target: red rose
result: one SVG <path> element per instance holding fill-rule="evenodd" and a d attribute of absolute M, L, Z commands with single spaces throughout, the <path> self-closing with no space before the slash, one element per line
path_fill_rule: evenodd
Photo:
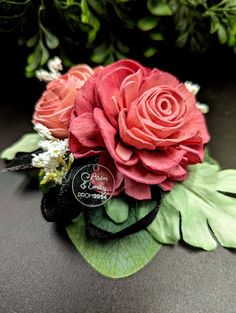
<path fill-rule="evenodd" d="M 175 181 L 185 180 L 187 176 L 187 165 L 202 162 L 204 151 L 204 144 L 209 141 L 209 137 L 203 115 L 196 107 L 196 98 L 175 77 L 168 73 L 155 69 L 151 70 L 131 60 L 122 60 L 106 67 L 89 79 L 78 93 L 70 124 L 70 149 L 76 158 L 98 155 L 100 163 L 110 168 L 114 174 L 116 181 L 116 195 L 124 189 L 125 193 L 137 199 L 151 199 L 150 185 L 159 185 L 165 190 L 171 190 Z"/>
<path fill-rule="evenodd" d="M 79 65 L 72 68 L 69 72 L 50 82 L 47 87 L 42 96 L 36 104 L 34 113 L 33 118 L 33 124 L 40 123 L 47 127 L 55 137 L 60 138 L 68 138 L 68 127 L 70 119 L 71 114 L 71 110 L 75 102 L 75 99 L 79 89 L 82 87 L 85 82 L 94 72 L 89 66 L 85 65 Z"/>

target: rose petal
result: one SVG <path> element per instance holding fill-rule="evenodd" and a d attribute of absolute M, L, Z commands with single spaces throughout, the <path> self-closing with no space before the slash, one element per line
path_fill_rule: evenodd
<path fill-rule="evenodd" d="M 78 140 L 72 133 L 69 133 L 69 146 L 70 150 L 76 159 L 77 158 L 81 158 L 93 156 L 101 154 L 105 152 L 101 149 L 92 149 L 88 147 L 83 146 Z"/>
<path fill-rule="evenodd" d="M 153 170 L 163 172 L 167 172 L 171 169 L 177 166 L 181 161 L 186 152 L 185 150 L 178 150 L 174 148 L 170 147 L 169 148 L 165 150 L 153 151 L 141 150 L 137 152 L 140 159 L 144 165 Z"/>
<path fill-rule="evenodd" d="M 104 147 L 104 143 L 97 125 L 94 120 L 93 115 L 92 113 L 85 113 L 75 118 L 71 121 L 69 130 L 78 140 L 83 146 L 92 148 L 99 147 Z"/>
<path fill-rule="evenodd" d="M 181 150 L 186 151 L 186 155 L 185 156 L 188 160 L 188 164 L 202 163 L 204 156 L 204 147 L 201 143 L 201 145 L 187 145 L 189 146 L 182 144 L 184 145 L 179 145 L 178 149 L 183 149 Z"/>
<path fill-rule="evenodd" d="M 161 183 L 162 182 L 166 179 L 166 176 L 153 173 L 149 171 L 144 167 L 143 167 L 141 163 L 139 163 L 134 166 L 127 166 L 117 163 L 116 162 L 117 169 L 125 176 L 137 182 L 143 183 L 144 184 L 148 184 L 152 185 Z"/>
<path fill-rule="evenodd" d="M 124 161 L 126 161 L 130 160 L 131 157 L 134 152 L 131 148 L 125 145 L 125 144 L 120 141 L 117 145 L 115 151 L 118 157 Z"/>
<path fill-rule="evenodd" d="M 111 122 L 113 126 L 117 127 L 117 122 L 119 111 L 119 109 L 114 100 L 112 101 L 113 97 L 117 98 L 119 95 L 120 86 L 125 77 L 129 76 L 133 72 L 129 69 L 124 67 L 119 67 L 102 78 L 98 86 L 98 90 L 104 111 Z"/>
<path fill-rule="evenodd" d="M 138 200 L 142 200 L 151 199 L 151 190 L 150 185 L 139 183 L 127 177 L 125 177 L 125 193 L 131 197 L 136 199 Z"/>
<path fill-rule="evenodd" d="M 159 184 L 159 185 L 164 191 L 168 191 L 172 190 L 174 186 L 174 182 L 169 180 L 170 179 L 166 179 L 166 180 Z"/>
<path fill-rule="evenodd" d="M 176 89 L 181 95 L 182 97 L 185 101 L 189 109 L 195 109 L 196 107 L 196 99 L 194 95 L 189 91 L 183 83 L 179 83 L 179 84 Z"/>
<path fill-rule="evenodd" d="M 126 111 L 122 110 L 119 115 L 119 127 L 120 135 L 122 139 L 125 143 L 138 149 L 144 149 L 153 150 L 156 148 L 155 147 L 152 143 L 145 141 L 145 140 L 147 136 L 145 133 L 138 134 L 140 136 L 136 136 L 134 133 L 135 129 L 136 130 L 140 131 L 138 129 L 132 128 L 132 131 L 128 129 L 126 124 L 125 117 L 125 112 Z"/>
<path fill-rule="evenodd" d="M 78 116 L 84 113 L 92 113 L 94 109 L 94 107 L 99 106 L 99 102 L 97 100 L 96 91 L 95 89 L 96 75 L 92 75 L 94 76 L 90 77 L 80 90 L 77 95 L 75 103 L 75 111 L 77 115 Z"/>
<path fill-rule="evenodd" d="M 122 160 L 115 152 L 117 144 L 116 141 L 117 132 L 114 127 L 110 124 L 106 117 L 104 113 L 101 109 L 95 108 L 94 111 L 94 118 L 99 128 L 106 147 L 112 157 L 116 161 L 122 164 L 131 165 L 135 165 L 138 161 L 138 156 L 134 155 L 127 161 Z"/>
<path fill-rule="evenodd" d="M 120 107 L 120 109 L 127 108 L 129 109 L 133 101 L 135 101 L 139 96 L 139 89 L 142 81 L 143 75 L 142 77 L 142 72 L 143 71 L 139 70 L 137 72 L 133 74 L 126 77 L 123 81 L 121 85 L 120 90 L 121 96 L 124 103 L 124 105 Z"/>
<path fill-rule="evenodd" d="M 177 181 L 182 181 L 186 179 L 187 177 L 187 173 L 186 169 L 184 169 L 181 165 L 177 165 L 177 166 L 169 170 L 168 169 L 167 177 L 172 180 Z"/>
<path fill-rule="evenodd" d="M 99 164 L 109 169 L 114 178 L 115 184 L 113 192 L 113 196 L 118 195 L 119 195 L 124 188 L 123 182 L 124 178 L 122 174 L 118 171 L 115 165 L 113 160 L 108 153 L 104 152 L 99 158 Z M 111 191 L 112 187 L 112 183 L 114 182 L 111 182 L 110 189 Z"/>
<path fill-rule="evenodd" d="M 146 77 L 144 82 L 141 87 L 140 92 L 141 93 L 145 92 L 145 91 L 154 87 L 161 86 L 165 86 L 172 87 L 174 88 L 178 86 L 179 82 L 179 80 L 168 72 L 164 72 L 157 69 L 156 69 L 153 71 Z"/>

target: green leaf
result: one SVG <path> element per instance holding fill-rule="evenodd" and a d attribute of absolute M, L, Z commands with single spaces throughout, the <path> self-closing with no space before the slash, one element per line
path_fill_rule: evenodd
<path fill-rule="evenodd" d="M 218 28 L 220 24 L 218 19 L 217 16 L 212 15 L 211 18 L 211 26 L 210 33 L 212 34 L 216 32 L 217 32 Z"/>
<path fill-rule="evenodd" d="M 85 223 L 83 214 L 82 214 L 70 223 L 66 229 L 70 238 L 75 246 L 89 264 L 100 273 L 108 277 L 115 278 L 122 278 L 133 274 L 145 266 L 155 255 L 160 249 L 161 245 L 152 238 L 146 230 L 143 230 L 134 234 L 119 239 L 107 240 L 96 240 L 86 237 L 85 232 Z M 100 227 L 109 231 L 117 231 L 136 221 L 135 206 L 129 209 L 129 217 L 126 222 L 121 225 L 117 225 L 107 218 L 105 210 L 101 208 L 94 209 L 94 213 L 93 222 Z"/>
<path fill-rule="evenodd" d="M 145 50 L 144 55 L 146 58 L 152 57 L 153 56 L 157 53 L 157 49 L 153 47 L 149 47 L 149 48 Z"/>
<path fill-rule="evenodd" d="M 123 199 L 119 198 L 112 198 L 104 204 L 105 209 L 108 216 L 116 223 L 122 223 L 126 221 L 128 217 L 129 210 L 129 206 Z"/>
<path fill-rule="evenodd" d="M 208 250 L 214 250 L 217 245 L 215 238 L 219 241 L 222 246 L 227 247 L 236 248 L 236 199 L 227 195 L 222 193 L 236 193 L 236 170 L 228 170 L 220 171 L 219 166 L 216 164 L 205 163 L 191 166 L 189 168 L 189 178 L 185 181 L 181 183 L 176 183 L 174 189 L 166 195 L 156 218 L 148 228 L 148 230 L 153 237 L 160 242 L 165 243 L 176 243 L 180 238 L 180 228 L 181 226 L 182 237 L 185 242 L 195 247 L 199 247 Z M 146 214 L 150 208 L 142 208 L 139 213 L 139 218 Z"/>
<path fill-rule="evenodd" d="M 104 1 L 99 0 L 101 1 L 92 0 L 88 0 L 88 3 L 94 10 L 98 15 L 103 16 L 106 14 L 105 3 L 102 2 Z"/>
<path fill-rule="evenodd" d="M 211 165 L 215 165 L 216 167 L 217 172 L 219 169 L 220 171 L 220 166 L 218 162 L 214 159 L 211 156 L 208 148 L 205 148 L 204 155 L 204 162 L 211 164 Z"/>
<path fill-rule="evenodd" d="M 33 53 L 28 56 L 27 61 L 28 64 L 26 68 L 26 72 L 30 73 L 31 72 L 35 70 L 39 65 L 40 63 L 42 54 L 41 47 L 40 43 L 38 43 L 33 52 Z"/>
<path fill-rule="evenodd" d="M 41 52 L 42 50 L 40 65 L 43 65 L 48 61 L 49 57 L 49 53 L 47 49 L 45 47 L 41 41 L 40 40 Z"/>
<path fill-rule="evenodd" d="M 230 33 L 229 35 L 228 42 L 229 47 L 233 47 L 235 45 L 236 39 L 234 34 Z"/>
<path fill-rule="evenodd" d="M 104 62 L 110 52 L 110 47 L 105 43 L 103 43 L 94 49 L 94 53 L 92 54 L 91 58 L 94 63 L 101 64 Z"/>
<path fill-rule="evenodd" d="M 228 169 L 226 170 L 220 171 L 218 174 L 218 182 L 217 189 L 221 191 L 221 192 L 232 193 L 236 194 L 236 170 L 232 169 Z"/>
<path fill-rule="evenodd" d="M 225 27 L 220 24 L 218 26 L 218 30 L 217 32 L 219 40 L 221 44 L 225 44 L 227 41 L 227 33 Z"/>
<path fill-rule="evenodd" d="M 38 149 L 38 144 L 41 139 L 41 138 L 38 134 L 34 133 L 29 133 L 27 134 L 26 134 L 20 139 L 15 143 L 9 147 L 2 151 L 0 157 L 3 159 L 10 160 L 14 159 L 17 153 L 20 152 L 25 153 L 29 153 L 34 151 Z"/>
<path fill-rule="evenodd" d="M 172 15 L 172 13 L 171 9 L 169 5 L 163 1 L 157 0 L 148 0 L 147 5 L 149 10 L 153 15 L 160 16 L 167 16 Z"/>
<path fill-rule="evenodd" d="M 48 48 L 53 49 L 57 48 L 59 45 L 59 41 L 57 37 L 51 33 L 47 31 L 44 32 L 45 36 L 46 43 Z"/>
<path fill-rule="evenodd" d="M 32 47 L 36 45 L 38 38 L 38 36 L 36 35 L 28 39 L 26 43 L 27 47 L 31 48 Z"/>
<path fill-rule="evenodd" d="M 159 32 L 155 32 L 157 33 L 150 33 L 150 35 L 149 35 L 151 39 L 156 41 L 160 41 L 164 39 L 163 34 Z"/>
<path fill-rule="evenodd" d="M 116 40 L 116 44 L 119 51 L 122 53 L 126 54 L 130 52 L 130 48 L 121 41 L 120 40 Z"/>
<path fill-rule="evenodd" d="M 181 33 L 178 37 L 176 41 L 176 46 L 180 48 L 183 48 L 186 44 L 188 40 L 188 36 L 189 36 L 188 32 L 183 32 L 185 33 Z"/>
<path fill-rule="evenodd" d="M 168 195 L 169 197 L 165 196 L 163 200 L 157 216 L 154 220 L 147 228 L 149 232 L 153 237 L 155 239 L 160 242 L 167 244 L 173 244 L 177 242 L 180 238 L 179 227 L 179 213 L 175 207 L 175 203 L 172 198 L 173 193 L 171 191 Z M 137 210 L 137 215 L 138 219 L 140 219 L 150 212 L 156 204 L 156 202 L 151 200 L 147 201 L 142 201 L 142 203 Z"/>
<path fill-rule="evenodd" d="M 143 31 L 148 31 L 156 27 L 158 23 L 157 18 L 153 16 L 148 16 L 146 17 L 145 17 L 139 20 L 137 24 L 138 28 Z"/>
<path fill-rule="evenodd" d="M 95 40 L 97 33 L 100 28 L 100 24 L 99 20 L 95 17 L 89 9 L 89 7 L 86 0 L 81 0 L 81 11 L 82 9 L 81 16 L 81 22 L 87 24 L 91 26 L 91 28 L 88 33 L 88 42 L 91 43 Z"/>

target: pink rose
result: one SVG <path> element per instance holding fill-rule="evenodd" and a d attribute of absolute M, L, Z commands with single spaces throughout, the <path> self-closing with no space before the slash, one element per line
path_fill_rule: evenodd
<path fill-rule="evenodd" d="M 70 119 L 72 107 L 73 107 L 78 90 L 82 87 L 85 82 L 94 72 L 89 66 L 85 65 L 78 65 L 69 70 L 66 74 L 61 76 L 57 79 L 55 79 L 48 84 L 46 89 L 41 97 L 36 104 L 32 122 L 35 124 L 40 123 L 47 127 L 52 133 L 55 137 L 60 138 L 68 138 L 68 127 Z"/>
<path fill-rule="evenodd" d="M 69 131 L 70 148 L 75 157 L 79 158 L 98 155 L 100 164 L 107 166 L 113 172 L 116 182 L 115 195 L 123 191 L 130 196 L 139 200 L 151 198 L 151 185 L 159 185 L 165 190 L 172 190 L 175 181 L 184 181 L 187 176 L 187 165 L 201 162 L 204 154 L 204 144 L 210 141 L 203 115 L 196 107 L 196 98 L 175 77 L 168 73 L 155 69 L 151 70 L 132 60 L 122 60 L 106 67 L 89 79 L 81 89 L 78 94 L 72 116 Z"/>

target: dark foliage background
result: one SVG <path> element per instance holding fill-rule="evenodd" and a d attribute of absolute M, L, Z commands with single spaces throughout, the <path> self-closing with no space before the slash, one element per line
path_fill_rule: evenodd
<path fill-rule="evenodd" d="M 175 49 L 187 54 L 192 53 L 196 54 L 203 53 L 212 47 L 217 47 L 224 45 L 234 50 L 236 49 L 236 0 L 98 0 L 0 0 L 0 30 L 15 37 L 19 45 L 25 49 L 21 54 L 25 63 L 25 73 L 28 78 L 34 76 L 35 70 L 46 64 L 49 58 L 55 55 L 60 56 L 67 67 L 75 63 L 83 62 L 93 64 L 108 64 L 118 59 L 129 57 L 134 58 L 149 64 L 156 64 L 157 60 Z"/>
<path fill-rule="evenodd" d="M 142 0 L 103 0 L 99 1 L 85 0 L 72 0 L 68 1 L 56 0 L 21 0 L 15 1 L 2 0 L 0 4 L 0 37 L 1 47 L 0 51 L 1 81 L 1 103 L 13 110 L 19 111 L 30 119 L 33 107 L 45 86 L 33 76 L 36 69 L 46 66 L 48 58 L 57 55 L 63 58 L 64 69 L 73 63 L 106 64 L 123 57 L 133 58 L 148 66 L 155 66 L 171 72 L 182 80 L 191 80 L 204 86 L 208 86 L 210 81 L 221 80 L 225 77 L 234 76 L 236 60 L 234 51 L 236 34 L 236 1 L 230 0 L 225 1 L 213 0 L 174 0 L 168 1 Z M 222 32 L 225 36 L 223 41 Z M 44 47 L 42 52 L 42 43 Z"/>

